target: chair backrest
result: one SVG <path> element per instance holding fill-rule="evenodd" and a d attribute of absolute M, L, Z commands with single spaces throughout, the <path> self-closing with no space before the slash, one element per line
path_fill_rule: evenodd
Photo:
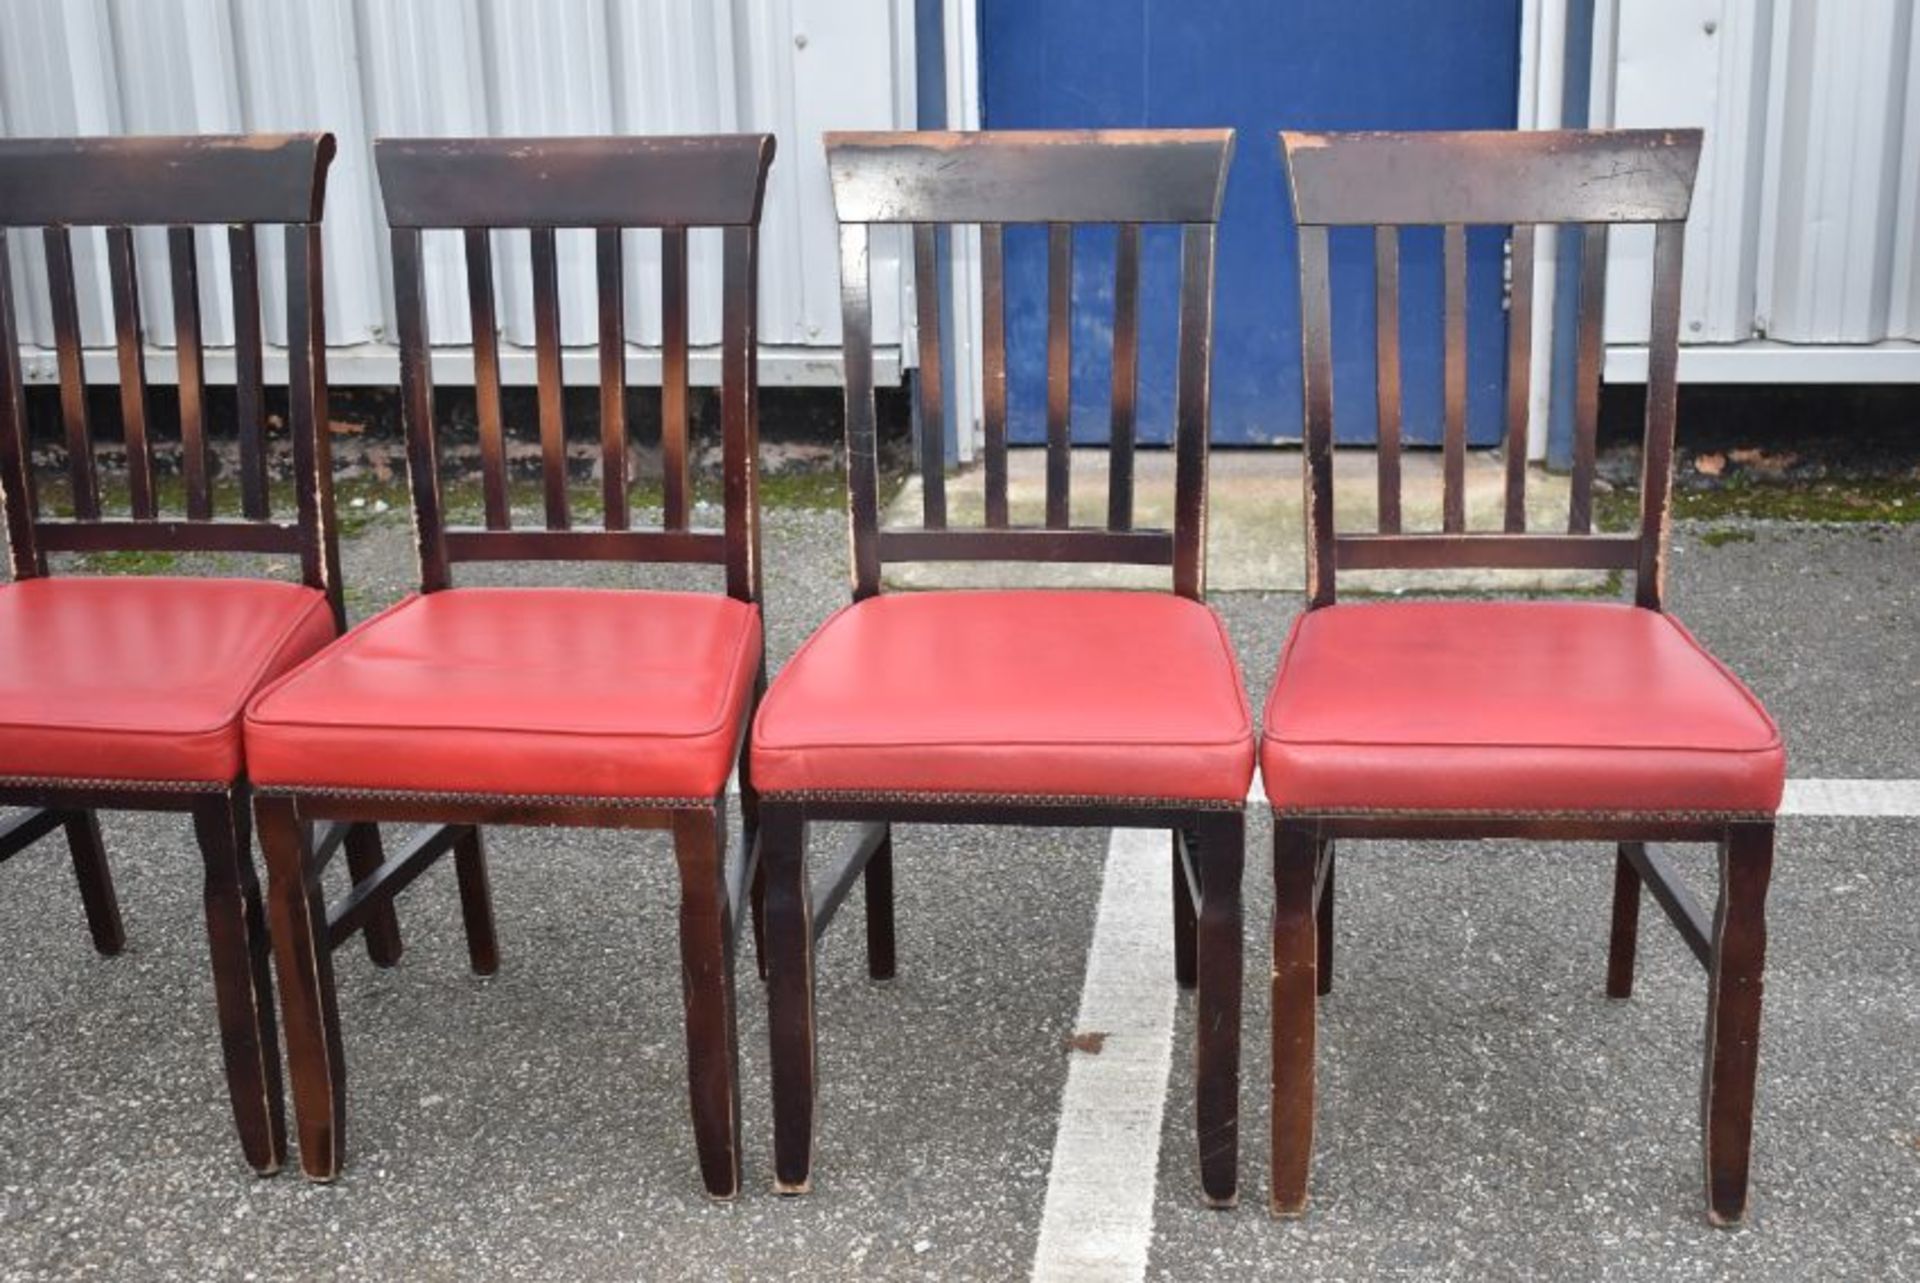
<path fill-rule="evenodd" d="M 1337 569 L 1562 568 L 1633 571 L 1638 604 L 1658 610 L 1663 598 L 1674 428 L 1683 235 L 1702 138 L 1699 130 L 1586 132 L 1281 133 L 1299 239 L 1304 374 L 1308 591 L 1311 606 L 1334 601 Z M 1655 230 L 1640 521 L 1636 534 L 1594 534 L 1592 512 L 1608 226 L 1651 223 Z M 1525 508 L 1535 226 L 1576 224 L 1581 230 L 1573 463 L 1566 532 L 1528 534 Z M 1335 533 L 1333 508 L 1333 410 L 1329 227 L 1374 227 L 1379 533 Z M 1443 226 L 1444 356 L 1443 518 L 1439 533 L 1410 533 L 1401 527 L 1398 257 L 1402 226 Z M 1511 226 L 1511 302 L 1506 360 L 1504 521 L 1498 532 L 1466 529 L 1466 226 Z"/>
<path fill-rule="evenodd" d="M 403 411 L 424 591 L 448 587 L 452 564 L 476 561 L 653 561 L 725 565 L 728 594 L 747 601 L 760 598 L 757 468 L 756 322 L 758 225 L 774 138 L 756 134 L 726 136 L 376 140 L 375 152 L 391 234 L 400 331 Z M 449 528 L 442 508 L 423 276 L 422 237 L 425 229 L 458 229 L 464 236 L 482 466 L 484 527 Z M 513 528 L 502 421 L 491 231 L 504 228 L 530 230 L 544 529 Z M 576 528 L 568 509 L 556 233 L 565 228 L 595 229 L 603 521 L 600 529 Z M 632 529 L 629 497 L 622 232 L 634 228 L 659 229 L 663 314 L 662 455 L 665 471 L 663 529 Z M 723 229 L 721 392 L 725 529 L 694 529 L 688 438 L 688 231 L 709 226 Z"/>
<path fill-rule="evenodd" d="M 829 133 L 825 140 L 840 230 L 848 470 L 855 597 L 877 593 L 884 562 L 997 560 L 1119 563 L 1172 566 L 1175 592 L 1196 598 L 1204 591 L 1206 478 L 1215 236 L 1233 140 L 1232 130 L 927 133 Z M 868 244 L 874 224 L 912 224 L 918 340 L 923 526 L 916 528 L 879 527 Z M 1073 528 L 1070 518 L 1070 365 L 1073 232 L 1076 224 L 1117 224 L 1108 510 L 1105 528 Z M 979 225 L 983 308 L 984 529 L 949 530 L 945 486 L 937 226 Z M 1177 224 L 1182 236 L 1175 422 L 1176 490 L 1173 530 L 1136 530 L 1132 516 L 1142 225 Z M 1007 471 L 1007 378 L 1003 230 L 1007 224 L 1045 224 L 1048 230 L 1046 506 L 1043 528 L 1009 526 Z"/>
<path fill-rule="evenodd" d="M 151 551 L 272 553 L 300 556 L 304 582 L 328 593 L 339 618 L 341 601 L 327 437 L 321 226 L 326 174 L 336 148 L 331 134 L 0 140 L 0 495 L 5 501 L 14 575 L 44 575 L 47 552 Z M 41 514 L 32 472 L 6 235 L 36 229 L 44 242 L 72 510 L 64 517 Z M 104 515 L 88 409 L 71 229 L 105 226 L 117 353 L 122 431 L 129 475 L 128 518 Z M 161 514 L 149 424 L 143 328 L 133 227 L 166 227 L 180 407 L 184 513 Z M 234 320 L 240 490 L 238 516 L 217 515 L 210 450 L 195 227 L 227 226 Z M 275 521 L 270 511 L 257 227 L 283 224 L 287 298 L 289 426 L 294 456 L 297 512 L 292 522 Z"/>

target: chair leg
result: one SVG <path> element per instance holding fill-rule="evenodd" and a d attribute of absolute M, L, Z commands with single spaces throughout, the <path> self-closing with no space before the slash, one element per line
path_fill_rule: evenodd
<path fill-rule="evenodd" d="M 453 848 L 464 930 L 467 939 L 471 970 L 477 975 L 490 976 L 498 972 L 499 956 L 483 835 L 479 825 L 467 827 Z"/>
<path fill-rule="evenodd" d="M 816 1087 L 812 906 L 806 863 L 806 821 L 799 807 L 767 803 L 762 818 L 762 865 L 766 875 L 766 919 L 769 1023 L 776 1192 L 791 1194 L 806 1193 L 810 1187 Z"/>
<path fill-rule="evenodd" d="M 1331 993 L 1333 982 L 1334 922 L 1336 885 L 1336 850 L 1332 839 L 1325 839 L 1318 844 L 1324 871 L 1321 875 L 1316 915 L 1317 959 L 1317 995 L 1323 997 Z"/>
<path fill-rule="evenodd" d="M 1607 997 L 1614 999 L 1631 998 L 1636 964 L 1638 922 L 1641 896 L 1641 878 L 1629 855 L 1629 850 L 1641 845 L 1634 843 L 1622 843 L 1617 847 L 1606 983 Z"/>
<path fill-rule="evenodd" d="M 308 1177 L 319 1182 L 336 1179 L 343 1163 L 345 1131 L 345 1066 L 327 924 L 327 909 L 318 869 L 314 868 L 308 834 L 291 799 L 260 796 L 255 809 L 269 875 L 268 901 L 302 1167 Z"/>
<path fill-rule="evenodd" d="M 362 933 L 369 958 L 377 967 L 390 968 L 398 964 L 404 948 L 392 902 L 388 899 L 367 917 Z M 349 872 L 356 885 L 379 870 L 385 859 L 378 827 L 370 823 L 354 823 L 348 830 L 344 843 Z"/>
<path fill-rule="evenodd" d="M 1179 829 L 1172 832 L 1172 857 L 1171 861 L 1175 979 L 1178 988 L 1190 990 L 1196 986 L 1196 908 L 1183 857 L 1183 844 L 1192 838 Z"/>
<path fill-rule="evenodd" d="M 738 761 L 738 773 L 742 827 L 742 847 L 745 858 L 754 859 L 755 844 L 760 838 L 760 797 L 752 779 L 750 753 L 743 748 Z M 767 976 L 764 912 L 765 881 L 763 859 L 757 859 L 748 886 L 749 904 L 756 970 L 760 980 L 764 982 Z M 764 665 L 755 693 L 755 706 L 765 692 Z"/>
<path fill-rule="evenodd" d="M 1773 857 L 1774 825 L 1769 822 L 1731 825 L 1720 849 L 1721 888 L 1714 916 L 1702 1102 L 1709 1221 L 1720 1226 L 1737 1225 L 1746 1216 L 1766 943 L 1765 904 Z"/>
<path fill-rule="evenodd" d="M 1317 980 L 1317 914 L 1313 899 L 1318 841 L 1312 831 L 1276 817 L 1274 833 L 1275 897 L 1271 986 L 1272 1052 L 1271 1162 L 1272 1166 L 1271 1210 L 1275 1216 L 1298 1216 L 1305 1212 L 1314 1129 Z"/>
<path fill-rule="evenodd" d="M 723 812 L 716 807 L 676 814 L 674 840 L 681 884 L 680 933 L 689 1081 L 696 1144 L 705 1188 L 714 1198 L 731 1199 L 740 1190 L 740 1098 L 732 949 L 729 943 L 729 917 Z"/>
<path fill-rule="evenodd" d="M 1244 860 L 1244 814 L 1237 810 L 1206 815 L 1196 829 L 1196 860 L 1200 884 L 1195 955 L 1198 996 L 1196 1022 L 1196 1125 L 1203 1196 L 1210 1206 L 1226 1208 L 1237 1202 L 1237 1176 L 1243 940 L 1241 885 Z"/>
<path fill-rule="evenodd" d="M 886 834 L 863 870 L 863 894 L 865 903 L 867 948 L 870 979 L 878 981 L 892 980 L 896 974 L 896 953 L 893 854 L 890 824 Z"/>
<path fill-rule="evenodd" d="M 269 968 L 269 943 L 252 853 L 247 796 L 243 785 L 226 795 L 208 795 L 194 803 L 193 820 L 204 865 L 203 899 L 228 1092 L 246 1161 L 262 1176 L 275 1175 L 284 1163 L 286 1146 L 279 1049 Z"/>
<path fill-rule="evenodd" d="M 89 928 L 96 950 L 104 956 L 118 955 L 124 947 L 124 931 L 96 813 L 90 809 L 67 812 L 64 823 L 73 865 Z"/>

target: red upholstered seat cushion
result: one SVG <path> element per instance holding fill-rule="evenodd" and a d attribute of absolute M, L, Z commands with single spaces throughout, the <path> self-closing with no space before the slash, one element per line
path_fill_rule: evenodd
<path fill-rule="evenodd" d="M 0 586 L 0 777 L 227 784 L 241 774 L 241 715 L 247 701 L 262 685 L 323 647 L 336 635 L 325 595 L 301 585 L 263 580 L 47 577 Z"/>
<path fill-rule="evenodd" d="M 246 729 L 250 773 L 262 787 L 541 797 L 703 799 L 717 796 L 725 786 L 759 667 L 762 641 L 758 607 L 715 594 L 559 589 L 458 588 L 410 598 L 373 619 L 260 695 L 248 710 Z"/>
<path fill-rule="evenodd" d="M 1234 654 L 1218 619 L 1206 606 L 1162 592 L 999 591 L 904 593 L 871 598 L 839 611 L 816 632 L 774 681 L 755 724 L 752 762 L 755 784 L 767 793 L 996 794 L 1243 801 L 1252 779 L 1252 725 Z"/>
<path fill-rule="evenodd" d="M 1615 603 L 1518 602 L 1342 604 L 1308 612 L 1292 629 L 1266 711 L 1261 756 L 1265 788 L 1274 806 L 1295 811 L 1501 812 L 1773 812 L 1783 792 L 1786 759 L 1777 728 L 1752 694 L 1675 620 L 1655 612 Z"/>

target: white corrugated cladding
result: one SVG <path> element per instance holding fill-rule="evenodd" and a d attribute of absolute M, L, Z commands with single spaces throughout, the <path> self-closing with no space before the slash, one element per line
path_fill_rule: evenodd
<path fill-rule="evenodd" d="M 772 131 L 779 140 L 762 225 L 760 332 L 765 380 L 838 382 L 838 248 L 819 135 L 829 128 L 909 128 L 914 118 L 912 0 L 7 0 L 0 17 L 0 133 L 12 136 L 333 130 L 341 147 L 330 174 L 325 229 L 328 330 L 333 382 L 391 382 L 395 376 L 389 254 L 371 153 L 372 137 Z M 451 232 L 427 237 L 429 317 L 440 381 L 471 379 L 461 250 Z M 657 380 L 660 330 L 658 234 L 629 231 L 627 297 L 632 377 Z M 525 233 L 496 236 L 505 377 L 530 382 L 532 326 Z M 52 330 L 37 236 L 10 236 L 29 377 L 51 378 Z M 103 234 L 79 237 L 76 267 L 90 377 L 114 378 Z M 560 234 L 564 342 L 590 346 L 595 339 L 590 233 Z M 718 343 L 718 232 L 692 234 L 691 337 L 695 345 Z M 164 232 L 143 232 L 141 280 L 149 344 L 173 343 Z M 898 345 L 904 289 L 895 237 L 874 237 L 875 340 Z M 203 309 L 209 344 L 231 342 L 224 236 L 202 232 Z M 278 251 L 262 255 L 268 341 L 284 342 L 284 275 Z M 567 355 L 568 377 L 594 378 L 591 346 Z M 712 353 L 695 353 L 693 377 L 710 382 L 718 368 Z M 153 379 L 172 379 L 165 355 L 149 363 Z M 882 358 L 877 374 L 897 378 L 898 361 Z M 222 361 L 210 353 L 210 375 L 221 377 Z"/>
<path fill-rule="evenodd" d="M 1682 325 L 1682 378 L 1703 381 L 1920 381 L 1920 17 L 1916 0 L 1600 0 L 1596 14 L 1592 119 L 1596 125 L 1705 127 L 1707 144 L 1689 227 Z M 1616 237 L 1611 257 L 1606 331 L 1609 378 L 1644 378 L 1651 235 Z"/>

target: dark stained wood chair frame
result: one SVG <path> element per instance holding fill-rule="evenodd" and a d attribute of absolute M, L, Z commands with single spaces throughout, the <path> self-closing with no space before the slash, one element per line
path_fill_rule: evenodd
<path fill-rule="evenodd" d="M 0 497 L 4 497 L 13 576 L 19 581 L 48 574 L 48 554 L 119 550 L 275 554 L 299 558 L 302 582 L 327 594 L 337 629 L 344 625 L 327 434 L 321 220 L 334 140 L 329 134 L 0 140 Z M 121 951 L 124 935 L 96 816 L 101 808 L 190 813 L 205 865 L 204 900 L 229 1092 L 246 1159 L 262 1175 L 276 1172 L 286 1156 L 279 1055 L 260 895 L 252 857 L 248 782 L 243 776 L 215 787 L 110 779 L 0 778 L 0 805 L 32 808 L 0 825 L 0 862 L 57 829 L 66 834 L 95 946 L 104 955 Z M 6 238 L 9 229 L 37 229 L 46 250 L 72 508 L 70 518 L 42 513 L 32 472 Z M 72 229 L 106 227 L 131 515 L 107 514 L 96 477 L 73 268 Z M 185 480 L 185 513 L 160 512 L 149 432 L 142 321 L 132 228 L 167 226 Z M 236 335 L 240 516 L 217 516 L 208 434 L 195 227 L 227 226 Z M 288 297 L 289 419 L 297 497 L 291 522 L 271 512 L 263 371 L 258 236 L 261 226 L 283 225 Z M 378 831 L 366 825 L 330 830 L 322 840 L 329 850 L 344 846 L 356 879 L 381 864 Z M 376 964 L 391 966 L 402 946 L 390 909 L 368 918 L 367 947 Z"/>
<path fill-rule="evenodd" d="M 861 600 L 879 593 L 886 561 L 1059 561 L 1169 566 L 1175 592 L 1198 601 L 1204 590 L 1204 544 L 1214 243 L 1233 133 L 1213 130 L 1052 133 L 828 133 L 825 144 L 839 220 L 853 597 Z M 1143 798 L 860 794 L 762 795 L 762 860 L 774 1099 L 776 1190 L 799 1194 L 810 1187 L 815 1108 L 814 945 L 856 881 L 864 880 L 869 974 L 882 981 L 895 973 L 892 823 L 1160 827 L 1172 830 L 1177 982 L 1198 989 L 1197 1126 L 1202 1184 L 1208 1202 L 1228 1206 L 1236 1199 L 1244 807 Z M 892 529 L 879 525 L 868 238 L 874 224 L 911 224 L 917 297 L 923 527 Z M 1068 387 L 1072 229 L 1077 223 L 1118 224 L 1109 518 L 1104 528 L 1073 528 L 1068 517 L 1070 446 Z M 936 239 L 938 226 L 980 225 L 984 297 L 985 529 L 949 530 L 945 503 Z M 1048 423 L 1045 527 L 1014 528 L 1008 515 L 1003 225 L 1041 223 L 1049 228 Z M 1176 514 L 1173 531 L 1135 529 L 1132 498 L 1141 224 L 1180 226 L 1182 257 L 1176 405 Z M 816 887 L 806 868 L 807 828 L 813 821 L 854 821 L 862 826 Z"/>
<path fill-rule="evenodd" d="M 1305 399 L 1308 608 L 1333 604 L 1337 570 L 1452 566 L 1605 569 L 1633 573 L 1638 607 L 1664 609 L 1684 230 L 1701 143 L 1698 130 L 1665 131 L 1280 135 L 1300 234 Z M 1316 997 L 1331 991 L 1335 844 L 1340 839 L 1509 838 L 1618 842 L 1606 992 L 1617 999 L 1631 994 L 1640 892 L 1645 886 L 1708 973 L 1709 1004 L 1702 1099 L 1708 1214 L 1717 1225 L 1741 1221 L 1746 1209 L 1765 939 L 1764 904 L 1773 853 L 1773 815 L 1710 813 L 1429 815 L 1275 813 L 1274 822 L 1272 1210 L 1283 1216 L 1304 1211 L 1312 1144 Z M 1652 309 L 1640 515 L 1634 534 L 1591 533 L 1606 230 L 1611 223 L 1654 225 Z M 1564 533 L 1528 534 L 1525 498 L 1534 224 L 1582 225 L 1574 460 L 1569 521 Z M 1329 227 L 1376 228 L 1379 533 L 1336 533 L 1333 508 Z M 1444 501 L 1441 533 L 1403 531 L 1399 505 L 1398 230 L 1407 224 L 1444 227 Z M 1465 227 L 1469 224 L 1512 226 L 1512 291 L 1507 368 L 1505 512 L 1501 532 L 1465 529 Z M 1709 918 L 1652 842 L 1712 842 L 1719 848 L 1720 897 Z"/>
<path fill-rule="evenodd" d="M 451 587 L 454 563 L 484 561 L 695 562 L 723 566 L 729 596 L 757 605 L 761 599 L 757 472 L 757 228 L 774 142 L 769 134 L 707 137 L 377 140 L 375 150 L 392 237 L 410 479 L 424 593 Z M 715 1197 L 733 1197 L 740 1184 L 739 1100 L 732 961 L 735 926 L 754 868 L 756 801 L 744 768 L 742 729 L 742 857 L 728 865 L 724 791 L 708 800 L 262 790 L 255 803 L 269 867 L 269 893 L 303 1169 L 317 1181 L 336 1177 L 344 1157 L 346 1077 L 330 949 L 447 851 L 454 851 L 473 969 L 489 975 L 498 964 L 480 831 L 487 824 L 671 830 L 681 879 L 680 933 L 694 1130 L 705 1187 Z M 425 229 L 460 229 L 465 237 L 482 449 L 485 526 L 479 529 L 448 527 L 441 501 L 421 252 Z M 605 522 L 602 529 L 573 529 L 567 505 L 555 237 L 559 228 L 596 229 Z M 497 227 L 531 229 L 545 529 L 514 529 L 508 501 L 489 232 Z M 628 498 L 622 231 L 658 227 L 663 239 L 665 528 L 632 529 Z M 687 232 L 700 226 L 724 229 L 722 386 L 724 529 L 691 529 L 688 417 Z M 344 901 L 328 909 L 319 884 L 328 853 L 308 844 L 309 821 L 413 821 L 430 827 Z"/>

